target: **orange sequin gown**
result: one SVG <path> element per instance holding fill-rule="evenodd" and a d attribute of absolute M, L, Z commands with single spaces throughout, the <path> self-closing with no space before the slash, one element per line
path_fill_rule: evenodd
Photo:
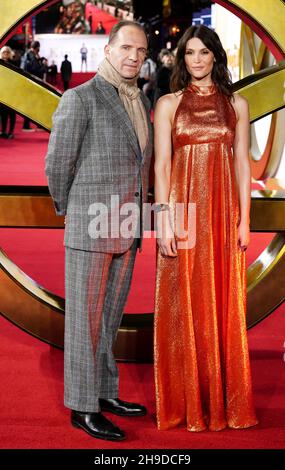
<path fill-rule="evenodd" d="M 169 202 L 176 222 L 175 203 L 196 203 L 196 216 L 190 225 L 194 228 L 196 218 L 196 243 L 192 249 L 178 249 L 178 258 L 158 257 L 155 308 L 155 374 L 158 429 L 165 430 L 186 422 L 188 431 L 220 430 L 226 427 L 245 428 L 257 424 L 253 403 L 251 378 L 246 329 L 246 296 L 245 255 L 238 247 L 237 230 L 239 215 L 239 204 L 232 147 L 234 138 L 236 121 L 235 112 L 227 97 L 219 93 L 215 85 L 204 94 L 197 86 L 190 85 L 184 93 L 176 112 L 172 128 L 173 154 Z M 187 212 L 184 213 L 184 222 L 187 229 Z"/>

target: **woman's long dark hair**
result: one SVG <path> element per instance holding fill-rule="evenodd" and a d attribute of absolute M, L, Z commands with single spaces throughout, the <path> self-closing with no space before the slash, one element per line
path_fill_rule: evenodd
<path fill-rule="evenodd" d="M 217 33 L 211 29 L 203 25 L 192 26 L 187 29 L 179 41 L 177 51 L 174 68 L 172 74 L 170 84 L 170 88 L 172 92 L 176 92 L 185 89 L 189 84 L 191 80 L 191 76 L 187 70 L 185 62 L 185 57 L 186 45 L 189 40 L 193 38 L 197 38 L 201 40 L 208 49 L 214 53 L 215 60 L 212 72 L 212 79 L 220 92 L 228 96 L 232 96 L 232 82 L 230 73 L 227 67 L 227 57 Z"/>

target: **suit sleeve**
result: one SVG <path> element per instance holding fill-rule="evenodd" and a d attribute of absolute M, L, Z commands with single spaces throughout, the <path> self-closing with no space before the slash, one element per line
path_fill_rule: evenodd
<path fill-rule="evenodd" d="M 66 91 L 63 95 L 56 111 L 53 116 L 53 124 L 49 142 L 45 168 L 48 181 L 49 190 L 54 202 L 55 210 L 57 215 L 65 215 L 67 208 L 68 194 L 74 178 L 75 165 L 80 153 L 81 146 L 87 126 L 87 116 L 81 99 L 75 90 L 70 89 Z"/>

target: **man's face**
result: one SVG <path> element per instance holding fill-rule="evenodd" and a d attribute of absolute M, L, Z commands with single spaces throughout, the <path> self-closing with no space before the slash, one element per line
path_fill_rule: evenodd
<path fill-rule="evenodd" d="M 40 50 L 40 47 L 33 47 L 32 49 L 35 55 L 38 55 Z"/>
<path fill-rule="evenodd" d="M 123 26 L 118 32 L 112 43 L 105 46 L 105 55 L 109 61 L 122 77 L 128 79 L 134 78 L 139 72 L 145 58 L 147 50 L 147 40 L 143 31 L 136 27 L 132 26 Z"/>

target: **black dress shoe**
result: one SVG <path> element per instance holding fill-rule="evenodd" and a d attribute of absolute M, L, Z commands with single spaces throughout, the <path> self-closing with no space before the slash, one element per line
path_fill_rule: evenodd
<path fill-rule="evenodd" d="M 107 411 L 115 414 L 121 416 L 142 416 L 146 415 L 147 411 L 145 407 L 139 404 L 124 401 L 117 398 L 110 399 L 99 399 L 99 404 L 102 411 Z"/>
<path fill-rule="evenodd" d="M 95 438 L 114 441 L 120 441 L 125 439 L 125 433 L 119 428 L 113 425 L 113 423 L 103 416 L 100 412 L 96 413 L 88 413 L 80 412 L 72 410 L 71 415 L 71 422 L 74 427 L 82 429 L 90 435 Z"/>

